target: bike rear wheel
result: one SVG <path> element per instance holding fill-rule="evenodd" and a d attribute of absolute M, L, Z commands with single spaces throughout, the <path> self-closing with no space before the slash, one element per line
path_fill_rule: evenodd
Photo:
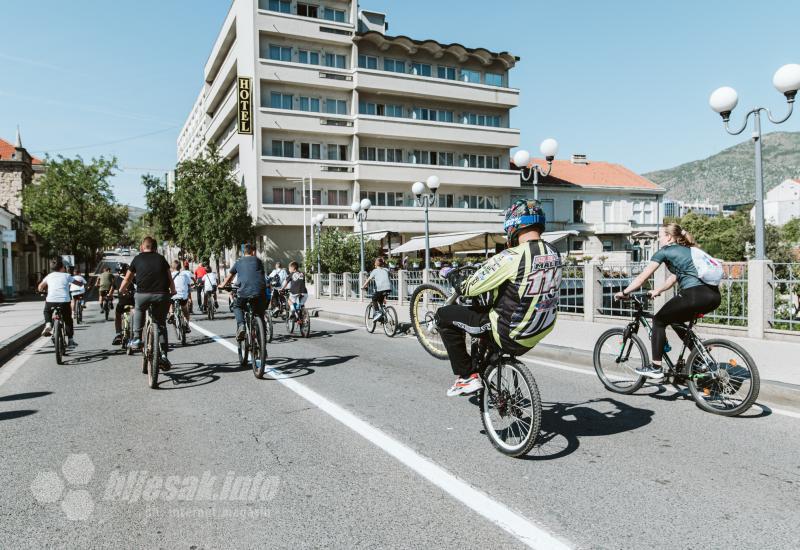
<path fill-rule="evenodd" d="M 248 340 L 250 336 L 249 332 L 247 332 L 244 339 L 237 341 L 238 347 L 238 353 L 239 363 L 240 367 L 244 367 L 247 365 L 249 349 Z"/>
<path fill-rule="evenodd" d="M 385 307 L 383 329 L 385 333 L 388 337 L 393 337 L 396 333 L 398 325 L 398 321 L 397 314 L 395 310 L 392 306 Z"/>
<path fill-rule="evenodd" d="M 53 333 L 53 339 L 56 357 L 56 362 L 59 366 L 63 364 L 63 357 L 65 354 L 65 350 L 64 333 L 62 327 L 62 322 L 59 320 L 55 320 L 52 327 Z"/>
<path fill-rule="evenodd" d="M 148 356 L 147 363 L 148 384 L 151 389 L 157 389 L 158 385 L 159 359 L 158 347 L 159 329 L 157 324 L 151 322 L 145 342 L 146 355 Z"/>
<path fill-rule="evenodd" d="M 254 318 L 251 327 L 251 341 L 252 343 L 250 353 L 253 371 L 256 378 L 261 379 L 263 378 L 266 366 L 266 361 L 267 355 L 265 339 L 265 331 L 263 323 L 259 318 Z"/>
<path fill-rule="evenodd" d="M 748 410 L 758 397 L 760 389 L 760 376 L 754 361 L 747 351 L 734 342 L 722 339 L 709 339 L 702 342 L 711 361 L 707 361 L 695 348 L 687 359 L 687 383 L 692 396 L 699 407 L 708 412 L 725 416 L 736 416 Z"/>
<path fill-rule="evenodd" d="M 436 318 L 436 311 L 447 301 L 448 297 L 444 289 L 434 284 L 424 284 L 417 287 L 412 294 L 410 302 L 410 319 L 417 338 L 424 349 L 433 356 L 439 359 L 447 359 L 448 355 L 438 330 Z"/>
<path fill-rule="evenodd" d="M 542 411 L 541 399 L 534 377 L 525 365 L 515 360 L 508 360 L 488 368 L 483 376 L 485 387 L 479 393 L 481 416 L 485 432 L 495 448 L 507 456 L 518 457 L 527 454 L 534 445 L 540 428 Z"/>
<path fill-rule="evenodd" d="M 298 312 L 299 318 L 298 322 L 300 334 L 305 338 L 308 338 L 310 335 L 310 327 L 311 323 L 310 316 L 305 308 L 300 308 L 302 309 Z"/>
<path fill-rule="evenodd" d="M 267 343 L 272 343 L 274 336 L 274 324 L 270 315 L 268 311 L 264 317 L 264 321 L 266 326 L 266 331 Z"/>
<path fill-rule="evenodd" d="M 600 380 L 609 391 L 621 394 L 630 394 L 640 389 L 647 379 L 635 372 L 636 368 L 645 367 L 649 361 L 647 349 L 641 339 L 636 334 L 632 334 L 625 338 L 625 328 L 617 327 L 608 330 L 601 335 L 594 347 L 593 360 L 595 370 Z"/>
<path fill-rule="evenodd" d="M 374 318 L 374 306 L 371 302 L 367 307 L 365 314 L 365 328 L 369 333 L 373 333 L 375 330 L 377 322 Z"/>

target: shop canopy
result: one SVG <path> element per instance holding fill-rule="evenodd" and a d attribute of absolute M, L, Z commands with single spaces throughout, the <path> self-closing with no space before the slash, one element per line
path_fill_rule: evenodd
<path fill-rule="evenodd" d="M 502 232 L 459 232 L 451 233 L 430 235 L 430 249 L 446 250 L 451 253 L 494 249 L 496 245 L 505 245 L 507 236 Z M 407 242 L 392 249 L 389 254 L 404 254 L 425 249 L 425 238 L 423 234 L 412 238 Z M 553 244 L 571 235 L 577 235 L 578 231 L 570 230 L 562 231 L 544 232 L 542 239 Z"/>

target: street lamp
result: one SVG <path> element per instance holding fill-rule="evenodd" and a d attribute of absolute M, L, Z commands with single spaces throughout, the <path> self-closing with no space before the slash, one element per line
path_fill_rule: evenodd
<path fill-rule="evenodd" d="M 750 116 L 754 117 L 754 131 L 752 136 L 755 146 L 755 192 L 756 196 L 755 207 L 755 248 L 756 260 L 766 260 L 765 253 L 764 228 L 764 191 L 762 165 L 761 111 L 766 112 L 769 120 L 775 124 L 780 124 L 788 120 L 793 111 L 793 106 L 800 84 L 800 64 L 787 64 L 777 70 L 773 78 L 773 84 L 778 91 L 785 95 L 788 106 L 788 112 L 782 119 L 774 119 L 769 109 L 761 107 L 754 108 L 746 114 L 743 125 L 737 130 L 730 130 L 729 125 L 730 115 L 738 103 L 738 94 L 732 87 L 721 87 L 714 91 L 709 98 L 709 106 L 722 117 L 726 131 L 732 135 L 739 135 L 746 129 Z"/>
<path fill-rule="evenodd" d="M 370 200 L 365 198 L 358 202 L 353 202 L 351 206 L 352 211 L 354 212 L 355 218 L 359 223 L 360 229 L 360 249 L 361 273 L 365 272 L 365 258 L 364 247 L 363 224 L 367 218 L 367 211 L 371 208 L 372 204 Z"/>
<path fill-rule="evenodd" d="M 321 229 L 323 224 L 326 217 L 324 214 L 319 214 L 313 219 L 313 223 L 316 228 L 317 232 L 317 241 L 316 245 L 317 259 L 317 273 L 320 274 L 321 272 L 321 262 L 320 258 L 321 254 L 320 247 L 321 249 Z"/>
<path fill-rule="evenodd" d="M 539 176 L 546 177 L 551 173 L 552 167 L 552 163 L 558 151 L 558 143 L 554 138 L 549 138 L 542 141 L 540 145 L 540 152 L 544 155 L 548 166 L 544 172 L 538 164 L 534 164 L 531 168 L 527 168 L 531 158 L 530 153 L 526 150 L 520 150 L 515 153 L 513 157 L 513 162 L 520 170 L 522 180 L 528 182 L 533 180 L 534 194 L 534 199 L 538 201 L 538 180 Z M 529 174 L 526 177 L 526 168 Z"/>
<path fill-rule="evenodd" d="M 425 270 L 430 269 L 430 255 L 429 232 L 429 207 L 434 205 L 437 191 L 440 185 L 440 178 L 434 175 L 427 177 L 426 183 L 418 181 L 412 185 L 412 191 L 415 196 L 418 205 L 424 207 L 425 217 Z M 430 192 L 426 194 L 426 184 Z"/>

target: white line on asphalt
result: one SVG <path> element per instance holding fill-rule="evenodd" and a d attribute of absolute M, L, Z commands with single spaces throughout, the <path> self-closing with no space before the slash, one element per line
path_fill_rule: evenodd
<path fill-rule="evenodd" d="M 800 419 L 800 413 L 782 409 L 772 408 L 774 407 L 769 407 L 769 409 L 772 413 Z M 755 403 L 755 405 L 763 409 L 765 408 L 760 405 L 761 404 Z"/>
<path fill-rule="evenodd" d="M 40 339 L 22 350 L 19 354 L 0 368 L 0 386 L 1 386 L 10 379 L 12 375 L 40 349 L 50 340 L 46 338 L 40 338 Z"/>
<path fill-rule="evenodd" d="M 270 368 L 270 375 L 280 383 L 369 441 L 462 503 L 532 548 L 551 549 L 570 548 L 568 544 L 550 534 L 521 515 L 460 479 L 442 467 L 374 427 L 338 405 L 293 379 L 284 377 L 279 371 Z M 228 349 L 238 353 L 237 346 L 217 335 L 191 322 L 192 328 L 214 340 Z"/>

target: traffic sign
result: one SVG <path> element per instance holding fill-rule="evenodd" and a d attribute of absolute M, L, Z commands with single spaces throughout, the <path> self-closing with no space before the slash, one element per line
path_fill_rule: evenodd
<path fill-rule="evenodd" d="M 3 230 L 2 233 L 2 241 L 8 243 L 12 243 L 16 242 L 16 230 Z"/>

